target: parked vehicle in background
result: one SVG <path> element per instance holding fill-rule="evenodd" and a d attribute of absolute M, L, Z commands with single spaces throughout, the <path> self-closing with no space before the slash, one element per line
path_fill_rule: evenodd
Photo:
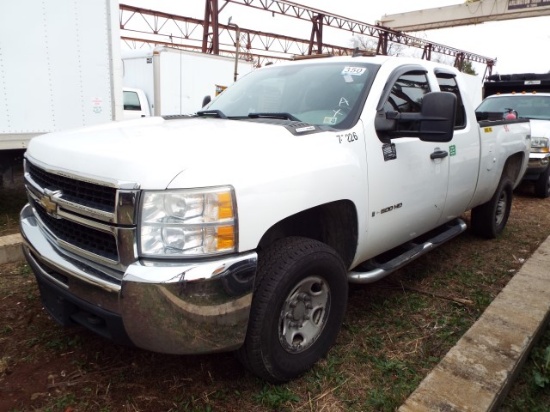
<path fill-rule="evenodd" d="M 312 59 L 263 67 L 241 78 L 195 115 L 152 117 L 33 138 L 26 154 L 25 177 L 30 202 L 20 213 L 25 256 L 36 276 L 45 308 L 62 325 L 80 324 L 110 339 L 161 353 L 186 354 L 235 350 L 246 368 L 269 382 L 283 382 L 301 375 L 325 355 L 337 338 L 347 306 L 348 282 L 374 282 L 467 230 L 461 215 L 471 209 L 471 231 L 491 239 L 504 230 L 511 208 L 513 188 L 520 182 L 529 161 L 529 120 L 506 120 L 478 123 L 470 99 L 465 95 L 461 72 L 442 64 L 408 58 L 356 56 Z"/>
<path fill-rule="evenodd" d="M 191 114 L 201 109 L 206 96 L 214 97 L 234 82 L 235 70 L 235 59 L 227 57 L 187 51 L 166 47 L 158 47 L 154 49 L 122 51 L 123 67 L 123 83 L 126 88 L 132 88 L 142 90 L 146 98 L 139 94 L 125 95 L 125 99 L 131 97 L 137 99 L 132 106 L 135 113 L 139 106 L 140 115 L 147 113 L 157 116 Z M 242 60 L 238 62 L 238 73 L 241 77 L 254 69 L 253 63 Z M 130 118 L 137 115 L 127 108 L 125 101 L 125 118 Z"/>
<path fill-rule="evenodd" d="M 143 117 L 147 117 L 151 116 L 150 106 L 146 95 L 144 91 L 136 88 L 124 87 L 123 90 L 124 118 L 125 120 L 129 120 Z"/>
<path fill-rule="evenodd" d="M 524 74 L 502 75 L 491 75 L 484 84 L 484 100 L 476 110 L 480 118 L 500 119 L 504 117 L 517 117 L 531 120 L 531 132 L 532 136 L 530 160 L 524 179 L 533 182 L 535 195 L 541 198 L 547 198 L 550 194 L 550 74 L 537 74 L 528 73 Z"/>

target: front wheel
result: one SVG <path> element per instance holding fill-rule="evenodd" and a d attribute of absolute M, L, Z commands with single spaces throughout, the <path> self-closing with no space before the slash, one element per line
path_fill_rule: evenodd
<path fill-rule="evenodd" d="M 497 237 L 503 230 L 506 225 L 511 209 L 513 185 L 509 178 L 503 176 L 492 198 L 486 203 L 472 209 L 471 216 L 471 227 L 473 232 L 478 235 L 489 239 Z"/>
<path fill-rule="evenodd" d="M 348 289 L 346 269 L 339 255 L 330 247 L 320 242 L 305 238 L 293 237 L 280 240 L 260 254 L 257 279 L 245 344 L 238 350 L 238 356 L 243 364 L 256 375 L 272 383 L 284 382 L 297 377 L 308 370 L 326 354 L 335 341 L 341 326 L 347 305 Z"/>
<path fill-rule="evenodd" d="M 546 198 L 550 196 L 550 165 L 545 170 L 545 171 L 541 173 L 539 177 L 535 183 L 535 195 L 540 198 Z"/>

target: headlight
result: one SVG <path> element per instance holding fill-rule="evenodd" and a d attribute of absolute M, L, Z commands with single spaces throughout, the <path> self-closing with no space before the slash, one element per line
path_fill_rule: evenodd
<path fill-rule="evenodd" d="M 185 256 L 194 257 L 233 252 L 237 247 L 237 222 L 233 189 L 229 187 L 207 189 L 152 191 L 145 191 L 142 196 L 139 235 L 140 255 L 150 257 L 170 257 Z"/>
<path fill-rule="evenodd" d="M 532 137 L 531 142 L 531 152 L 536 153 L 549 153 L 549 139 L 545 137 Z"/>

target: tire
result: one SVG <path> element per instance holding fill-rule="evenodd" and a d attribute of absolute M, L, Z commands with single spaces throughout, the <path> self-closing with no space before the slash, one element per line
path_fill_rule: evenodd
<path fill-rule="evenodd" d="M 271 383 L 280 383 L 288 381 L 299 376 L 308 370 L 320 359 L 325 356 L 334 343 L 338 334 L 346 311 L 348 295 L 347 271 L 341 259 L 334 249 L 320 242 L 311 239 L 296 237 L 289 237 L 277 241 L 260 255 L 256 285 L 245 343 L 238 351 L 237 356 L 244 366 L 257 376 Z"/>
<path fill-rule="evenodd" d="M 509 178 L 503 176 L 492 198 L 486 203 L 472 209 L 471 216 L 471 227 L 473 232 L 477 235 L 489 239 L 496 238 L 503 230 L 506 225 L 511 209 L 513 185 Z"/>
<path fill-rule="evenodd" d="M 545 171 L 540 174 L 539 178 L 535 182 L 534 189 L 536 197 L 542 198 L 546 198 L 550 196 L 550 165 L 545 170 Z"/>

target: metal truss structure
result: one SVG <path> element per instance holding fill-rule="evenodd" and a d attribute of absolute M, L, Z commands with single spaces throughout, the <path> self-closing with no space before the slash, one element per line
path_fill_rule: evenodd
<path fill-rule="evenodd" d="M 130 48 L 138 48 L 146 44 L 164 45 L 216 54 L 234 56 L 238 49 L 239 56 L 260 65 L 280 60 L 287 60 L 300 56 L 316 54 L 349 55 L 354 52 L 353 48 L 325 43 L 323 37 L 325 27 L 342 30 L 361 36 L 371 37 L 376 45 L 370 52 L 374 54 L 387 55 L 392 43 L 422 49 L 422 58 L 432 60 L 433 53 L 453 57 L 455 67 L 462 69 L 465 61 L 476 62 L 486 65 L 486 73 L 491 74 L 495 60 L 491 58 L 411 36 L 403 32 L 376 25 L 369 24 L 284 0 L 205 0 L 205 14 L 203 20 L 181 16 L 120 4 L 120 24 L 122 39 Z M 252 30 L 230 24 L 219 23 L 218 14 L 231 3 L 311 22 L 310 39 L 302 39 L 283 35 Z"/>

